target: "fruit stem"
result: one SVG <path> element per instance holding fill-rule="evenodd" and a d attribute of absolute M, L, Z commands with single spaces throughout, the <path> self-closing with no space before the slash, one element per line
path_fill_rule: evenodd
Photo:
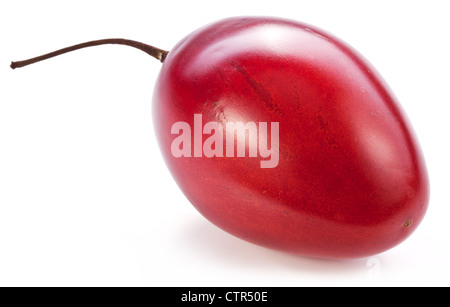
<path fill-rule="evenodd" d="M 11 62 L 10 67 L 13 69 L 22 67 L 41 61 L 69 52 L 88 47 L 101 45 L 108 44 L 116 44 L 130 46 L 136 48 L 145 52 L 151 56 L 157 59 L 162 63 L 163 63 L 168 53 L 169 52 L 143 43 L 131 40 L 115 38 L 116 39 L 106 39 L 91 41 L 75 45 L 58 50 L 53 52 L 29 59 L 23 61 Z"/>

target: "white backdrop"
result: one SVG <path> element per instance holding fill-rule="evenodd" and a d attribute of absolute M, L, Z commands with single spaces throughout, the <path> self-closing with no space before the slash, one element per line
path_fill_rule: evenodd
<path fill-rule="evenodd" d="M 450 215 L 449 178 L 450 46 L 448 36 L 450 3 L 446 1 L 228 1 L 2 1 L 0 5 L 0 230 L 0 286 L 241 286 L 450 285 L 450 256 L 448 219 Z M 137 50 L 121 46 L 104 46 L 86 49 L 14 71 L 9 68 L 10 61 L 24 59 L 77 43 L 103 38 L 120 37 L 137 40 L 169 50 L 183 37 L 200 26 L 225 17 L 241 15 L 265 15 L 283 17 L 309 23 L 333 33 L 357 49 L 377 68 L 396 94 L 413 125 L 426 157 L 431 183 L 430 207 L 424 221 L 412 236 L 395 248 L 370 258 L 348 261 L 327 261 L 292 256 L 255 246 L 231 236 L 206 221 L 191 205 L 176 186 L 163 161 L 156 143 L 151 119 L 151 101 L 153 88 L 161 63 Z"/>

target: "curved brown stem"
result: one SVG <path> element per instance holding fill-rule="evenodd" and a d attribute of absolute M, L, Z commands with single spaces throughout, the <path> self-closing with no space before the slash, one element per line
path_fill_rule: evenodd
<path fill-rule="evenodd" d="M 151 56 L 157 59 L 163 63 L 168 53 L 169 52 L 143 43 L 131 40 L 115 38 L 116 39 L 105 39 L 92 41 L 79 44 L 64 48 L 53 52 L 29 59 L 23 61 L 11 62 L 10 67 L 13 69 L 22 67 L 57 56 L 66 53 L 80 49 L 88 47 L 101 45 L 108 44 L 116 44 L 130 46 L 136 48 L 145 52 Z"/>

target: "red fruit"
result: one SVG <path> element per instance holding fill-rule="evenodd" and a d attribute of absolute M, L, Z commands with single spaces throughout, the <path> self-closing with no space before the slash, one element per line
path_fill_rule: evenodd
<path fill-rule="evenodd" d="M 412 233 L 424 216 L 427 206 L 429 189 L 425 165 L 411 128 L 393 95 L 373 68 L 351 48 L 328 33 L 297 22 L 270 18 L 231 18 L 204 27 L 187 36 L 170 51 L 163 65 L 154 93 L 153 113 L 158 140 L 168 166 L 179 186 L 197 210 L 218 227 L 238 237 L 260 245 L 313 257 L 336 258 L 364 257 L 382 252 L 398 244 Z M 203 122 L 216 121 L 224 125 L 230 121 L 255 122 L 279 122 L 279 164 L 273 168 L 260 168 L 260 158 L 240 157 L 173 157 L 170 147 L 176 135 L 170 134 L 174 122 L 183 121 L 194 127 L 194 114 L 202 114 Z M 258 144 L 241 139 L 248 149 Z"/>
<path fill-rule="evenodd" d="M 407 119 L 386 84 L 371 66 L 349 46 L 327 33 L 300 23 L 280 19 L 251 17 L 227 19 L 204 27 L 187 36 L 169 52 L 133 41 L 113 39 L 84 43 L 26 61 L 12 63 L 11 68 L 21 67 L 66 52 L 90 46 L 108 43 L 125 44 L 141 49 L 164 62 L 154 92 L 153 113 L 157 137 L 166 162 L 176 181 L 192 204 L 211 222 L 235 236 L 260 245 L 306 256 L 326 258 L 352 258 L 370 256 L 384 251 L 400 243 L 417 228 L 427 209 L 429 194 L 427 172 L 421 152 Z M 236 143 L 227 143 L 227 124 L 236 122 L 255 123 L 255 131 L 236 137 Z M 260 145 L 271 144 L 271 156 L 264 155 Z M 216 156 L 204 152 L 203 144 L 209 144 Z M 267 134 L 261 133 L 263 126 L 258 123 L 267 123 Z M 203 130 L 210 122 L 215 130 Z M 244 146 L 247 152 L 238 154 L 240 146 Z M 230 144 L 235 144 L 234 151 L 227 151 Z M 278 123 L 279 134 L 273 134 L 277 127 L 272 123 Z M 181 125 L 190 131 L 181 134 Z"/>

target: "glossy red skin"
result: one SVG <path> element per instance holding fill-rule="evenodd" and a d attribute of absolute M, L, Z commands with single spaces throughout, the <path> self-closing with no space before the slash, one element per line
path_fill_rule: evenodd
<path fill-rule="evenodd" d="M 420 223 L 427 209 L 429 194 L 427 172 L 420 149 L 408 121 L 388 87 L 370 64 L 346 44 L 324 31 L 296 22 L 281 19 L 252 17 L 226 19 L 204 27 L 188 35 L 170 51 L 162 67 L 154 92 L 153 113 L 157 137 L 165 160 L 178 185 L 199 212 L 218 227 L 240 238 L 264 246 L 306 256 L 324 258 L 353 258 L 369 256 L 388 250 L 408 237 Z M 171 144 L 176 136 L 171 134 L 171 126 L 178 121 L 186 121 L 193 127 L 193 114 L 203 114 L 203 125 L 208 121 L 280 122 L 280 150 L 278 167 L 269 169 L 260 168 L 260 158 L 174 158 L 171 153 Z"/>

